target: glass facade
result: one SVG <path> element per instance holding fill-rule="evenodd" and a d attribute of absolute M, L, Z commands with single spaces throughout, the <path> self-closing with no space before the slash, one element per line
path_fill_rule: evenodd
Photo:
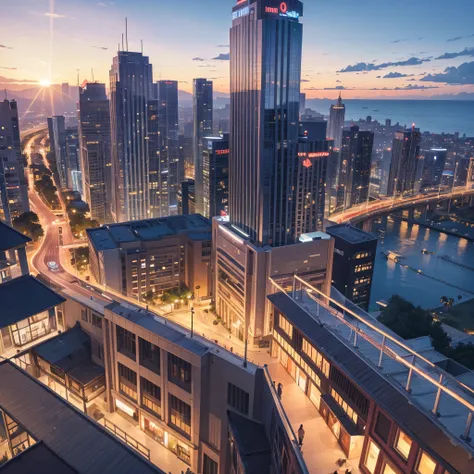
<path fill-rule="evenodd" d="M 291 243 L 294 239 L 294 187 L 298 134 L 302 38 L 302 27 L 298 19 L 302 14 L 302 3 L 296 0 L 285 3 L 257 0 L 239 4 L 233 10 L 233 22 L 230 34 L 230 74 L 231 108 L 230 147 L 232 151 L 229 172 L 229 207 L 231 223 L 243 231 L 255 244 L 279 246 Z"/>

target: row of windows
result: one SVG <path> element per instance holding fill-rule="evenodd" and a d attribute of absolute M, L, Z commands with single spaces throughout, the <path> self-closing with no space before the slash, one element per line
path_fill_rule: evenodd
<path fill-rule="evenodd" d="M 356 265 L 354 271 L 356 273 L 362 272 L 364 271 L 368 271 L 372 270 L 373 266 L 373 264 L 371 263 L 367 263 L 369 264 Z"/>
<path fill-rule="evenodd" d="M 331 391 L 331 395 L 332 397 L 336 402 L 352 420 L 356 425 L 358 420 L 358 415 L 336 391 L 332 388 Z"/>
<path fill-rule="evenodd" d="M 173 395 L 169 394 L 170 420 L 171 424 L 189 437 L 190 437 L 191 433 L 191 408 L 189 405 Z"/>
<path fill-rule="evenodd" d="M 228 385 L 227 404 L 239 412 L 247 416 L 249 412 L 249 393 L 241 389 L 233 384 L 229 382 Z"/>
<path fill-rule="evenodd" d="M 291 340 L 293 336 L 293 327 L 291 323 L 283 316 L 280 313 L 279 318 L 279 327 L 288 335 Z"/>
<path fill-rule="evenodd" d="M 360 259 L 367 258 L 372 256 L 372 252 L 360 252 L 353 256 L 353 259 Z"/>

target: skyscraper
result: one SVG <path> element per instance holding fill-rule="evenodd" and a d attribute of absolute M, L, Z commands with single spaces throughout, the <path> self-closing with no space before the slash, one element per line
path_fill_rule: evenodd
<path fill-rule="evenodd" d="M 194 79 L 193 88 L 193 109 L 194 131 L 194 166 L 195 174 L 196 204 L 196 211 L 201 214 L 205 215 L 203 207 L 203 139 L 212 135 L 213 129 L 213 82 L 206 79 Z"/>
<path fill-rule="evenodd" d="M 66 151 L 68 167 L 68 174 L 67 178 L 68 184 L 68 188 L 81 193 L 82 195 L 82 187 L 80 190 L 77 186 L 83 179 L 77 174 L 81 174 L 80 168 L 79 149 L 78 128 L 76 127 L 66 128 Z"/>
<path fill-rule="evenodd" d="M 339 205 L 349 208 L 355 205 L 363 203 L 367 201 L 369 196 L 369 191 L 374 133 L 367 131 L 360 131 L 358 126 L 353 126 L 348 130 L 343 130 L 339 175 L 339 182 L 340 196 L 342 200 Z"/>
<path fill-rule="evenodd" d="M 202 207 L 200 211 L 197 208 L 196 211 L 208 218 L 219 216 L 224 216 L 228 214 L 228 197 L 229 193 L 228 186 L 229 152 L 229 137 L 226 133 L 223 137 L 207 137 L 202 139 L 202 198 Z"/>
<path fill-rule="evenodd" d="M 6 99 L 0 102 L 0 192 L 1 196 L 0 207 L 0 219 L 3 218 L 9 223 L 11 219 L 29 210 L 28 191 L 20 143 L 20 136 L 17 104 L 14 100 L 10 101 Z"/>
<path fill-rule="evenodd" d="M 91 218 L 101 223 L 108 223 L 110 219 L 110 204 L 112 192 L 111 186 L 110 125 L 110 119 L 109 102 L 106 95 L 106 86 L 102 83 L 85 83 L 80 90 L 78 114 L 80 151 L 83 186 L 83 198 L 90 208 Z"/>
<path fill-rule="evenodd" d="M 392 156 L 387 195 L 391 196 L 419 190 L 419 180 L 421 180 L 423 161 L 420 156 L 421 132 L 413 126 L 412 128 L 395 134 L 392 147 Z"/>
<path fill-rule="evenodd" d="M 68 160 L 66 141 L 65 116 L 54 116 L 49 118 L 48 119 L 48 124 L 50 143 L 50 149 L 54 156 L 56 163 L 61 189 L 67 189 L 70 183 L 70 168 Z"/>
<path fill-rule="evenodd" d="M 345 106 L 342 102 L 341 94 L 339 94 L 338 100 L 336 105 L 331 105 L 329 118 L 328 125 L 327 138 L 334 140 L 334 144 L 335 148 L 340 148 L 342 143 L 342 135 L 344 127 L 345 117 Z"/>
<path fill-rule="evenodd" d="M 184 163 L 180 163 L 179 142 L 178 107 L 178 81 L 162 80 L 155 83 L 155 96 L 158 100 L 158 117 L 159 145 L 160 161 L 163 166 L 163 172 L 167 169 L 168 202 L 169 208 L 168 215 L 178 214 L 178 203 L 177 196 L 180 184 L 184 176 Z"/>
<path fill-rule="evenodd" d="M 117 222 L 143 219 L 149 217 L 150 206 L 149 191 L 149 150 L 147 136 L 148 127 L 147 123 L 148 117 L 147 103 L 152 97 L 152 66 L 147 57 L 140 53 L 125 51 L 119 51 L 114 59 L 110 72 L 110 91 L 111 99 L 110 104 L 112 151 L 112 217 Z"/>
<path fill-rule="evenodd" d="M 231 109 L 229 187 L 230 224 L 257 245 L 271 245 L 276 247 L 294 242 L 295 238 L 293 196 L 297 159 L 302 42 L 303 29 L 299 19 L 303 12 L 303 4 L 298 0 L 288 2 L 254 0 L 240 1 L 233 9 L 233 21 L 230 33 L 230 79 Z"/>
<path fill-rule="evenodd" d="M 432 186 L 438 186 L 441 182 L 441 177 L 443 173 L 446 163 L 448 150 L 443 148 L 432 148 L 424 153 L 423 168 L 423 186 L 427 187 Z"/>

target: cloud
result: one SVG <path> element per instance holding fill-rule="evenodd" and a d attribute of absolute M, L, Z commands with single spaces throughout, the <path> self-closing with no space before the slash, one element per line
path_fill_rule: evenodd
<path fill-rule="evenodd" d="M 230 53 L 220 53 L 219 55 L 213 58 L 213 60 L 227 61 L 230 60 Z"/>
<path fill-rule="evenodd" d="M 398 39 L 390 42 L 392 43 L 390 44 L 395 44 L 403 42 L 405 42 L 408 40 L 406 39 Z"/>
<path fill-rule="evenodd" d="M 17 68 L 16 67 L 12 67 L 0 66 L 0 69 L 9 70 L 17 70 Z"/>
<path fill-rule="evenodd" d="M 228 44 L 220 44 L 216 46 L 219 48 L 228 48 L 231 46 Z"/>
<path fill-rule="evenodd" d="M 391 72 L 382 77 L 385 79 L 390 79 L 407 77 L 411 77 L 413 75 L 408 75 L 403 73 L 397 72 Z M 379 78 L 382 76 L 376 76 Z"/>
<path fill-rule="evenodd" d="M 347 90 L 347 88 L 341 85 L 341 86 L 330 87 L 322 88 L 317 88 L 313 87 L 307 88 L 304 90 L 313 91 L 319 91 L 326 90 L 324 91 L 337 90 Z"/>
<path fill-rule="evenodd" d="M 336 83 L 341 83 L 341 81 L 340 80 L 336 80 Z"/>
<path fill-rule="evenodd" d="M 301 82 L 306 82 L 304 83 L 309 82 L 311 81 L 307 79 L 306 79 L 301 79 L 300 83 Z"/>
<path fill-rule="evenodd" d="M 211 65 L 198 65 L 199 68 L 207 68 L 211 67 Z"/>
<path fill-rule="evenodd" d="M 204 59 L 199 57 L 193 57 L 192 60 L 195 61 L 202 61 L 200 62 L 204 61 Z"/>
<path fill-rule="evenodd" d="M 380 91 L 403 91 L 418 90 L 422 90 L 437 89 L 440 87 L 436 86 L 429 86 L 414 84 L 416 85 L 406 85 L 401 87 L 387 88 L 388 87 L 381 88 L 359 89 L 356 90 Z"/>
<path fill-rule="evenodd" d="M 470 84 L 474 84 L 474 62 L 467 62 L 462 64 L 458 67 L 449 67 L 445 69 L 443 73 L 433 74 L 429 74 L 424 77 L 420 79 L 420 81 L 433 82 L 449 84 L 466 85 Z"/>
<path fill-rule="evenodd" d="M 352 72 L 375 71 L 383 69 L 392 67 L 411 66 L 419 65 L 425 62 L 428 62 L 432 59 L 428 58 L 422 58 L 412 57 L 406 60 L 394 62 L 389 62 L 378 64 L 368 63 L 362 62 L 352 65 L 350 65 L 342 69 L 337 71 L 337 72 L 341 73 Z"/>
<path fill-rule="evenodd" d="M 52 12 L 45 12 L 44 15 L 45 16 L 55 19 L 65 18 L 67 16 L 65 15 Z"/>
<path fill-rule="evenodd" d="M 465 48 L 465 49 L 459 52 L 448 53 L 444 53 L 444 54 L 436 58 L 436 59 L 440 60 L 445 59 L 451 59 L 463 56 L 467 56 L 474 57 L 474 48 Z"/>
<path fill-rule="evenodd" d="M 462 39 L 465 39 L 474 37 L 474 34 L 469 34 L 471 35 L 462 36 L 458 36 L 451 38 L 447 39 L 446 42 L 453 42 L 458 41 Z"/>
<path fill-rule="evenodd" d="M 93 48 L 103 50 L 108 50 L 108 47 L 100 46 L 92 46 Z"/>
<path fill-rule="evenodd" d="M 39 83 L 35 80 L 23 79 L 6 78 L 8 77 L 6 77 L 0 76 L 0 84 L 20 84 L 22 83 L 35 84 Z"/>
<path fill-rule="evenodd" d="M 14 48 L 1 44 L 0 45 L 0 49 L 12 49 Z"/>

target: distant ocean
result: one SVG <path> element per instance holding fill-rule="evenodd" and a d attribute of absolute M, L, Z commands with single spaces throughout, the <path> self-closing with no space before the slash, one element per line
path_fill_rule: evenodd
<path fill-rule="evenodd" d="M 346 106 L 346 120 L 358 120 L 369 116 L 384 124 L 386 118 L 392 119 L 392 124 L 398 123 L 409 126 L 413 123 L 423 131 L 428 131 L 434 133 L 452 133 L 459 132 L 461 136 L 465 133 L 468 137 L 474 137 L 474 101 L 415 100 L 343 100 Z M 327 116 L 329 112 L 329 106 L 336 101 L 325 99 L 308 99 L 305 106 Z"/>

